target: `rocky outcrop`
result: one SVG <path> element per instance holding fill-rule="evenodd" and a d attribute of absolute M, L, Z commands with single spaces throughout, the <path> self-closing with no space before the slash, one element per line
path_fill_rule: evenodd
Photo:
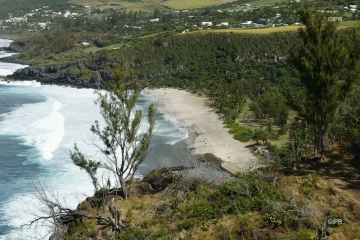
<path fill-rule="evenodd" d="M 99 74 L 95 72 L 94 74 L 89 74 L 85 76 L 80 70 L 74 72 L 74 69 L 78 69 L 75 63 L 68 63 L 67 64 L 53 65 L 41 67 L 28 67 L 21 69 L 19 69 L 12 75 L 9 78 L 16 80 L 35 80 L 43 84 L 50 84 L 63 85 L 82 88 L 95 88 L 102 87 L 104 82 L 111 79 L 110 75 L 105 73 Z"/>

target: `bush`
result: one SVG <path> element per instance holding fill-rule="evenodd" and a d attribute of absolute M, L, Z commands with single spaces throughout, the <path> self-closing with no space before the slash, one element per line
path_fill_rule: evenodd
<path fill-rule="evenodd" d="M 234 135 L 234 139 L 241 142 L 247 142 L 251 139 L 250 138 L 242 133 L 240 134 L 236 134 Z"/>
<path fill-rule="evenodd" d="M 123 231 L 118 235 L 117 239 L 122 240 L 145 240 L 149 239 L 149 238 L 148 234 L 140 229 L 136 228 L 130 228 Z"/>
<path fill-rule="evenodd" d="M 188 230 L 194 228 L 198 223 L 196 219 L 192 218 L 190 219 L 186 219 L 180 222 L 178 225 L 179 230 L 183 229 Z"/>
<path fill-rule="evenodd" d="M 299 187 L 299 191 L 303 194 L 308 197 L 314 196 L 316 190 L 314 186 L 309 185 L 307 182 L 303 182 Z"/>
<path fill-rule="evenodd" d="M 164 190 L 169 185 L 173 183 L 176 177 L 176 174 L 169 169 L 167 168 L 162 168 L 160 169 L 156 169 L 147 174 L 144 178 L 143 181 L 149 183 L 153 189 L 157 192 Z"/>
<path fill-rule="evenodd" d="M 226 127 L 230 129 L 228 132 L 231 134 L 234 134 L 234 139 L 243 142 L 248 142 L 250 139 L 252 135 L 252 130 L 247 128 L 247 127 L 237 124 L 239 123 L 231 122 L 227 121 Z"/>
<path fill-rule="evenodd" d="M 288 235 L 286 239 L 293 240 L 311 240 L 316 239 L 314 235 L 310 231 L 306 230 L 299 230 L 301 231 L 297 231 L 297 232 L 290 235 Z"/>
<path fill-rule="evenodd" d="M 223 206 L 225 212 L 230 213 L 245 213 L 251 211 L 265 211 L 268 207 L 268 202 L 278 200 L 282 197 L 271 184 L 265 181 L 260 174 L 252 172 L 244 174 L 245 173 L 239 173 L 235 175 L 235 179 L 229 182 L 220 185 L 212 195 L 211 200 L 219 205 Z"/>
<path fill-rule="evenodd" d="M 306 178 L 304 182 L 300 185 L 299 190 L 300 192 L 309 197 L 314 195 L 316 190 L 317 183 L 319 180 L 320 179 L 318 175 L 314 174 L 309 174 Z"/>
<path fill-rule="evenodd" d="M 286 227 L 285 226 L 285 217 L 283 213 L 275 212 L 270 212 L 272 213 L 267 213 L 265 217 L 264 222 L 267 226 L 274 226 L 272 227 L 276 228 L 280 226 Z"/>
<path fill-rule="evenodd" d="M 199 220 L 204 222 L 215 218 L 219 215 L 219 210 L 217 206 L 213 203 L 208 201 L 204 201 L 200 202 L 197 202 L 186 206 L 185 209 L 184 214 L 186 214 L 188 218 L 195 218 Z"/>

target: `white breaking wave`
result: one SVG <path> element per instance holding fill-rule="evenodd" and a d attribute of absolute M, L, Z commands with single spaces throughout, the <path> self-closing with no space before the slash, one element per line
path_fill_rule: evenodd
<path fill-rule="evenodd" d="M 0 76 L 7 76 L 13 74 L 16 70 L 21 69 L 29 66 L 27 65 L 18 64 L 10 63 L 0 62 Z M 10 53 L 2 51 L 0 51 L 0 58 L 8 57 L 17 54 L 15 53 Z M 1 46 L 1 40 L 0 42 L 0 48 Z"/>
<path fill-rule="evenodd" d="M 26 86 L 41 87 L 41 83 L 34 80 L 32 81 L 5 81 L 0 79 L 0 85 L 17 86 Z"/>
<path fill-rule="evenodd" d="M 0 51 L 0 58 L 2 58 L 12 56 L 17 54 L 15 53 L 9 53 L 4 51 Z"/>
<path fill-rule="evenodd" d="M 58 148 L 64 134 L 64 117 L 59 111 L 61 107 L 61 103 L 51 98 L 47 100 L 48 101 L 32 104 L 26 104 L 9 113 L 2 114 L 3 119 L 0 123 L 0 135 L 9 135 L 18 136 L 18 139 L 22 140 L 26 146 L 36 147 L 41 152 L 43 159 L 48 160 L 52 158 L 52 152 Z"/>
<path fill-rule="evenodd" d="M 48 173 L 37 176 L 39 181 L 46 184 L 58 194 L 60 200 L 67 203 L 70 208 L 76 208 L 77 204 L 93 194 L 94 189 L 87 174 L 72 163 L 69 153 L 76 142 L 82 152 L 94 160 L 101 160 L 101 153 L 90 143 L 94 141 L 99 143 L 89 129 L 96 119 L 100 121 L 100 127 L 104 126 L 98 106 L 93 103 L 97 96 L 92 89 L 79 89 L 56 86 L 40 86 L 34 81 L 23 82 L 21 86 L 30 86 L 27 91 L 36 92 L 49 98 L 44 102 L 21 105 L 12 112 L 2 115 L 3 121 L 0 122 L 0 134 L 16 135 L 27 145 L 35 147 L 39 152 L 39 156 L 33 153 L 28 154 L 27 161 L 22 164 L 40 164 Z M 13 195 L 0 209 L 0 213 L 4 216 L 6 224 L 15 228 L 4 236 L 0 236 L 0 239 L 35 239 L 47 232 L 49 228 L 43 227 L 36 230 L 32 229 L 28 230 L 20 229 L 21 225 L 29 223 L 33 218 L 32 213 L 39 213 L 41 206 L 31 189 L 31 183 L 29 183 L 29 192 Z M 163 119 L 157 123 L 157 129 L 154 134 L 169 139 L 169 145 L 187 137 L 186 129 L 180 127 L 176 120 L 164 112 Z M 145 118 L 140 127 L 140 132 L 144 133 L 148 126 Z M 98 177 L 102 175 L 103 171 L 99 171 Z M 144 111 L 143 107 L 137 106 L 139 108 Z"/>
<path fill-rule="evenodd" d="M 16 70 L 21 69 L 27 67 L 28 67 L 28 65 L 16 64 L 12 63 L 8 63 L 0 62 L 0 76 L 7 76 L 13 74 Z"/>
<path fill-rule="evenodd" d="M 9 47 L 11 43 L 12 41 L 13 43 L 13 40 L 7 39 L 0 39 L 0 47 Z"/>

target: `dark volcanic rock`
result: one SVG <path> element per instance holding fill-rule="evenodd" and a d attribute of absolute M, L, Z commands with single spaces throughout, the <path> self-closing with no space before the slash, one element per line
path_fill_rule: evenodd
<path fill-rule="evenodd" d="M 73 63 L 66 63 L 68 64 L 52 65 L 41 67 L 27 67 L 23 69 L 18 69 L 13 75 L 9 76 L 10 79 L 17 80 L 35 80 L 43 84 L 66 85 L 75 87 L 86 88 L 95 88 L 102 87 L 105 80 L 101 77 L 101 74 L 96 74 L 92 76 L 87 79 L 83 78 L 81 72 L 72 73 L 69 68 L 77 65 Z M 105 75 L 108 81 L 109 75 Z"/>

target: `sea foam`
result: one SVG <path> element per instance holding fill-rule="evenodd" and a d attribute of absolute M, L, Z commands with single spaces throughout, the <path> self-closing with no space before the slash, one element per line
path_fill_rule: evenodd
<path fill-rule="evenodd" d="M 23 164 L 37 164 L 41 166 L 43 172 L 33 175 L 42 183 L 46 183 L 48 187 L 54 190 L 60 201 L 64 203 L 70 208 L 76 208 L 78 203 L 82 201 L 88 196 L 93 195 L 94 188 L 88 175 L 72 163 L 69 153 L 76 143 L 83 153 L 92 159 L 105 161 L 102 156 L 92 143 L 101 144 L 97 138 L 93 135 L 90 129 L 95 120 L 99 120 L 100 126 L 104 128 L 104 123 L 99 112 L 99 106 L 95 105 L 94 101 L 97 97 L 93 90 L 87 89 L 79 89 L 55 86 L 49 86 L 33 87 L 31 83 L 28 90 L 47 97 L 46 101 L 32 104 L 25 104 L 20 106 L 12 112 L 3 115 L 0 124 L 0 134 L 15 135 L 27 145 L 31 145 L 38 150 L 38 155 L 34 152 L 28 154 L 27 159 Z M 0 207 L 0 212 L 7 226 L 15 228 L 4 236 L 0 236 L 0 239 L 35 239 L 50 230 L 46 227 L 26 230 L 19 229 L 21 225 L 29 223 L 34 214 L 40 214 L 43 207 L 37 199 L 29 183 L 29 189 L 22 193 L 15 194 Z M 169 144 L 179 141 L 187 136 L 186 130 L 180 126 L 176 120 L 162 111 L 154 134 Z M 140 127 L 140 133 L 145 133 L 148 127 L 146 112 Z M 108 176 L 105 171 L 100 170 L 97 175 L 106 179 Z M 148 104 L 143 104 L 135 108 L 146 111 Z M 152 101 L 149 97 L 139 96 L 143 101 L 148 103 Z M 111 180 L 114 184 L 115 179 L 111 176 Z"/>
<path fill-rule="evenodd" d="M 3 121 L 0 122 L 0 134 L 7 135 L 18 136 L 18 139 L 22 140 L 26 146 L 31 146 L 37 148 L 41 153 L 44 160 L 48 160 L 52 158 L 52 152 L 57 149 L 62 139 L 64 132 L 64 117 L 59 111 L 61 107 L 61 103 L 51 98 L 43 102 L 32 104 L 25 104 L 14 111 L 2 115 Z"/>

